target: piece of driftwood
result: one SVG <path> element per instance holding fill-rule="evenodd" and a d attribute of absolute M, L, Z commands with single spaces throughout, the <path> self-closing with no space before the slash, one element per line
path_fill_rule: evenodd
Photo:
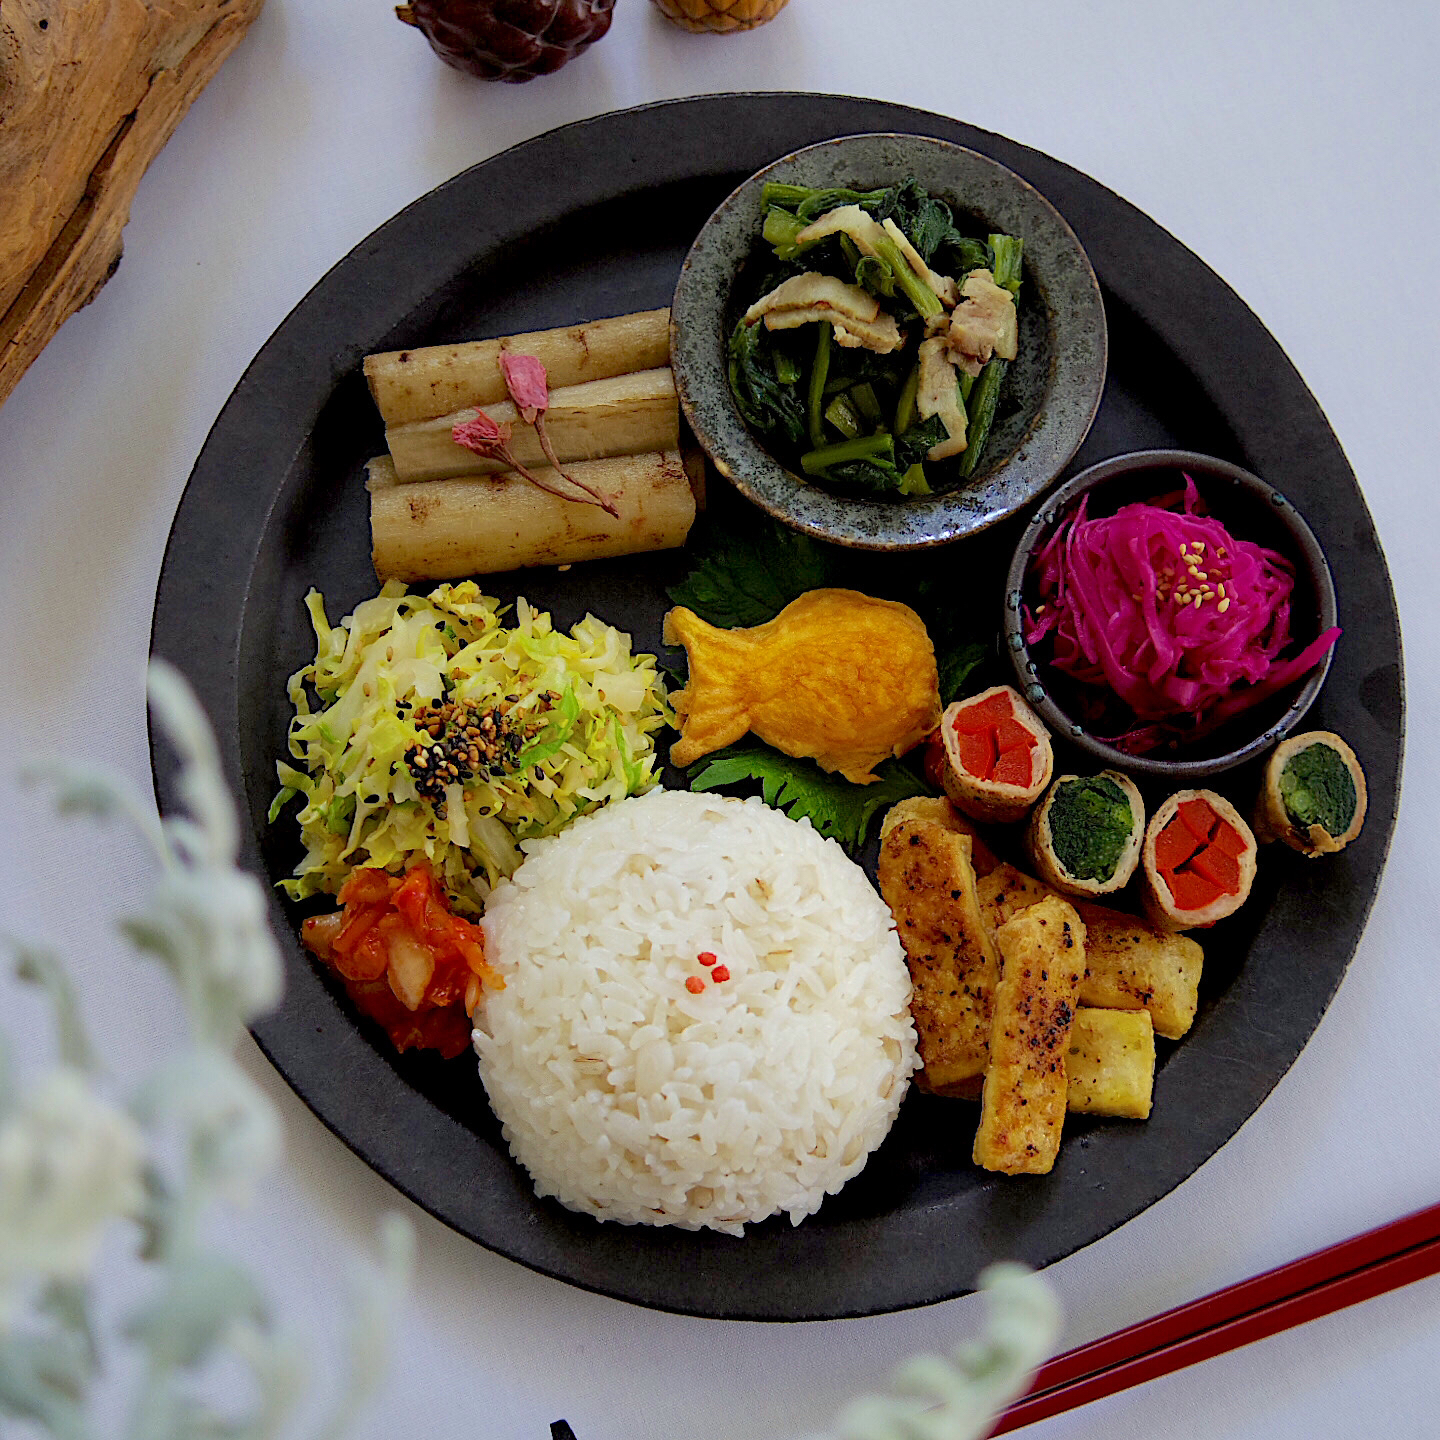
<path fill-rule="evenodd" d="M 140 179 L 191 104 L 257 15 L 264 0 L 0 0 L 0 404 L 67 317 L 93 298 L 121 261 L 122 233 Z"/>

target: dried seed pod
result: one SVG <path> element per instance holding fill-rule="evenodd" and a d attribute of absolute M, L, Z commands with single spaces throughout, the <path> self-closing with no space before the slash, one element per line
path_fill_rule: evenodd
<path fill-rule="evenodd" d="M 767 22 L 783 9 L 788 0 L 653 0 L 657 7 L 668 19 L 682 28 L 695 33 L 728 33 L 753 29 Z"/>
<path fill-rule="evenodd" d="M 479 0 L 412 0 L 395 8 L 399 19 L 421 30 L 438 56 L 451 66 L 484 79 L 518 83 L 557 70 L 606 33 L 610 25 L 613 0 Z"/>

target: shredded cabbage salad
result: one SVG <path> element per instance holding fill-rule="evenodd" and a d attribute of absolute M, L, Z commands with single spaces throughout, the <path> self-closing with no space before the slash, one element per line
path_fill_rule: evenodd
<path fill-rule="evenodd" d="M 306 601 L 316 635 L 316 659 L 291 677 L 290 763 L 277 763 L 281 789 L 269 811 L 272 823 L 292 798 L 304 800 L 297 815 L 307 852 L 283 887 L 293 900 L 337 891 L 354 868 L 370 865 L 398 872 L 421 858 L 428 860 L 457 911 L 479 914 L 492 886 L 522 863 L 520 841 L 555 833 L 583 813 L 656 784 L 653 735 L 673 718 L 653 655 L 632 655 L 630 636 L 588 615 L 565 634 L 554 630 L 550 616 L 517 599 L 513 625 L 502 624 L 503 607 L 471 582 L 441 586 L 426 596 L 410 595 L 394 580 L 337 626 L 329 624 L 320 592 L 311 590 Z M 504 739 L 467 763 L 465 734 Z M 466 730 L 437 723 L 440 713 L 476 722 Z M 461 768 L 448 782 L 444 761 L 458 759 Z"/>
<path fill-rule="evenodd" d="M 1175 508 L 1152 500 L 1125 505 L 1112 516 L 1090 519 L 1087 494 L 1030 561 L 1038 602 L 1025 612 L 1027 644 L 1051 636 L 1053 666 L 1085 685 L 1107 687 L 1132 710 L 1139 724 L 1111 742 L 1133 754 L 1144 753 L 1181 728 L 1191 737 L 1215 727 L 1303 675 L 1322 659 L 1341 634 L 1338 627 L 1326 631 L 1289 660 L 1278 659 L 1291 643 L 1290 600 L 1294 585 L 1293 565 L 1283 556 L 1252 541 L 1235 539 L 1217 519 L 1202 513 L 1195 482 L 1186 474 L 1183 499 Z"/>

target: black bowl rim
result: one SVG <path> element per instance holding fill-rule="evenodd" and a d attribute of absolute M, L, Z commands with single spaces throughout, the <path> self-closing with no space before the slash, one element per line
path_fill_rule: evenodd
<path fill-rule="evenodd" d="M 1109 336 L 1103 296 L 1092 262 L 1071 225 L 1053 203 L 1028 180 L 983 152 L 934 136 L 904 131 L 876 130 L 837 136 L 789 151 L 747 177 L 725 197 L 700 227 L 681 267 L 671 308 L 671 363 L 680 404 L 690 428 L 711 462 L 745 497 L 783 524 L 823 541 L 848 548 L 887 552 L 932 548 L 974 535 L 1011 517 L 1045 494 L 1084 442 L 1102 405 L 1109 360 Z M 902 504 L 831 495 L 783 466 L 749 430 L 725 385 L 722 398 L 733 414 L 735 437 L 717 437 L 698 409 L 688 367 L 702 360 L 689 354 L 684 329 L 676 317 L 688 309 L 686 292 L 697 260 L 714 233 L 714 226 L 747 190 L 775 170 L 809 153 L 878 139 L 900 140 L 961 154 L 982 168 L 1000 174 L 1015 191 L 1031 198 L 1067 240 L 1094 301 L 1098 351 L 1089 385 L 1071 429 L 1056 446 L 1043 434 L 1048 459 L 1029 464 L 1023 451 L 1033 447 L 1042 429 L 1043 408 L 1021 445 L 975 487 L 966 486 Z M 964 503 L 967 497 L 993 490 L 1008 473 L 1024 474 L 1031 467 L 1043 478 L 1029 480 L 1018 497 L 975 513 Z M 786 501 L 778 500 L 753 482 L 753 472 L 793 483 Z M 794 501 L 801 496 L 820 501 L 821 519 L 795 513 Z M 1045 398 L 1053 398 L 1060 360 L 1053 360 Z M 854 522 L 862 513 L 875 519 L 867 535 Z M 898 521 L 911 516 L 910 534 L 900 533 Z M 1053 335 L 1056 318 L 1047 309 L 1047 323 Z"/>
<path fill-rule="evenodd" d="M 1085 732 L 1053 699 L 1024 640 L 1020 598 L 1029 561 L 1044 534 L 1058 522 L 1064 512 L 1083 495 L 1116 478 L 1150 469 L 1191 471 L 1235 482 L 1272 506 L 1294 544 L 1319 599 L 1320 633 L 1338 624 L 1337 598 L 1328 559 L 1304 516 L 1278 488 L 1235 463 L 1189 450 L 1154 449 L 1121 453 L 1094 464 L 1071 478 L 1038 507 L 1017 543 L 1007 575 L 1002 609 L 1005 644 L 1022 692 L 1056 734 L 1092 756 L 1122 770 L 1171 779 L 1207 778 L 1228 771 L 1256 757 L 1285 736 L 1311 708 L 1329 672 L 1334 651 L 1333 645 L 1306 678 L 1297 695 L 1281 716 L 1249 741 L 1218 756 L 1189 760 L 1130 755 Z"/>

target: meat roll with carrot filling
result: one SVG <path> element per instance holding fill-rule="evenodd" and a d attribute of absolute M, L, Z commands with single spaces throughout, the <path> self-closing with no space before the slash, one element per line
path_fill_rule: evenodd
<path fill-rule="evenodd" d="M 1365 777 L 1357 758 L 1346 742 L 1333 732 L 1315 731 L 1291 737 L 1276 748 L 1267 765 L 1255 813 L 1255 834 L 1262 844 L 1276 839 L 1311 858 L 1340 851 L 1361 832 L 1368 798 Z"/>
<path fill-rule="evenodd" d="M 944 788 L 957 808 L 977 821 L 1010 822 L 1021 819 L 1044 791 L 1053 773 L 1053 757 L 1048 730 L 1017 691 L 1002 684 L 946 708 L 939 728 L 944 749 Z"/>
<path fill-rule="evenodd" d="M 1256 871 L 1257 844 L 1252 831 L 1230 802 L 1214 791 L 1186 789 L 1176 793 L 1160 806 L 1147 829 L 1142 855 L 1144 870 L 1143 904 L 1148 916 L 1157 927 L 1173 932 L 1208 925 L 1235 912 L 1248 897 Z"/>
<path fill-rule="evenodd" d="M 1108 769 L 1090 777 L 1068 775 L 1058 778 L 1032 816 L 1025 840 L 1039 877 L 1053 888 L 1070 896 L 1089 897 L 1111 893 L 1124 887 L 1138 866 L 1145 826 L 1145 811 L 1140 793 L 1126 775 Z"/>

